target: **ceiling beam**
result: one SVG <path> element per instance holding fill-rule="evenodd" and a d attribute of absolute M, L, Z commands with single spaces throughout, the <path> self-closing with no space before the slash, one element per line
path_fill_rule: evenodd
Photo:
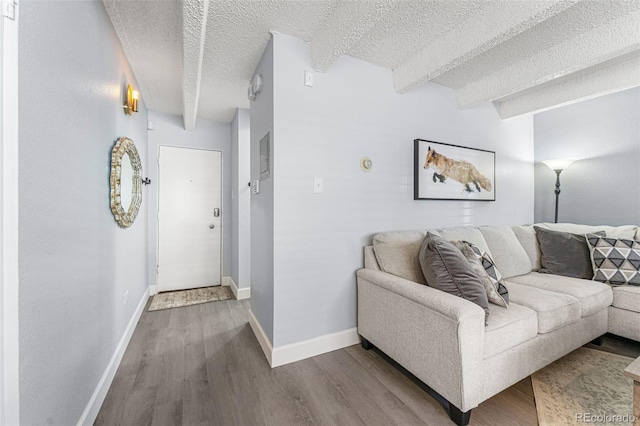
<path fill-rule="evenodd" d="M 315 70 L 321 72 L 325 72 L 336 62 L 338 58 L 346 53 L 360 41 L 395 5 L 397 0 L 375 0 L 377 1 L 338 2 L 335 9 L 321 30 L 311 38 L 310 46 L 312 63 Z"/>
<path fill-rule="evenodd" d="M 183 101 L 184 111 L 183 115 L 185 130 L 190 131 L 194 130 L 198 111 L 203 60 L 206 35 L 206 30 L 209 4 L 209 0 L 185 0 L 183 4 Z"/>
<path fill-rule="evenodd" d="M 395 90 L 400 93 L 406 93 L 432 80 L 534 26 L 567 9 L 580 0 L 549 0 L 547 1 L 498 2 L 488 2 L 480 12 L 464 22 L 461 26 L 453 29 L 420 51 L 393 70 Z"/>
<path fill-rule="evenodd" d="M 536 113 L 605 95 L 640 86 L 640 55 L 633 55 L 633 57 L 622 62 L 618 61 L 606 67 L 597 67 L 593 71 L 578 73 L 552 81 L 539 88 L 518 96 L 513 97 L 502 102 L 495 102 L 502 119 L 510 118 L 526 114 Z"/>
<path fill-rule="evenodd" d="M 633 51 L 640 49 L 640 10 L 631 13 L 529 57 L 513 65 L 472 82 L 456 90 L 457 103 L 459 108 L 467 108 L 479 105 L 485 102 L 496 100 L 541 84 L 564 75 L 579 71 Z"/>

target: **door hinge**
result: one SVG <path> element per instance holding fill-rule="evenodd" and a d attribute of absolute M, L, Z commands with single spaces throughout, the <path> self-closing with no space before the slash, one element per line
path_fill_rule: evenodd
<path fill-rule="evenodd" d="M 17 6 L 18 8 L 17 0 L 10 0 L 6 2 L 3 1 L 4 6 L 3 9 L 3 17 L 7 18 L 11 20 L 15 20 L 16 12 Z"/>

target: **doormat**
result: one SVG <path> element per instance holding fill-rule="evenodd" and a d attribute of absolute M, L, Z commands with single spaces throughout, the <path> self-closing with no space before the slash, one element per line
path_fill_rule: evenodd
<path fill-rule="evenodd" d="M 187 306 L 217 301 L 229 300 L 234 299 L 231 289 L 227 286 L 214 286 L 195 289 L 167 292 L 159 293 L 154 296 L 150 305 L 147 311 L 153 311 Z"/>
<path fill-rule="evenodd" d="M 624 375 L 624 369 L 634 360 L 632 358 L 592 349 L 581 347 L 537 372 L 531 376 L 539 425 L 575 425 L 589 423 L 596 423 L 600 425 L 608 425 L 633 424 L 628 420 L 633 420 L 633 380 Z"/>

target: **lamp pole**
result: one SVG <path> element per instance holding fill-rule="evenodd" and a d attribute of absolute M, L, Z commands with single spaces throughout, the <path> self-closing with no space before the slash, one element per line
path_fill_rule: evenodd
<path fill-rule="evenodd" d="M 556 173 L 555 196 L 555 223 L 558 223 L 558 214 L 559 196 L 561 192 L 560 185 L 560 176 L 561 172 L 572 164 L 575 160 L 569 160 L 560 159 L 556 160 L 547 160 L 542 162 Z"/>
<path fill-rule="evenodd" d="M 558 223 L 558 212 L 559 196 L 561 192 L 560 187 L 560 175 L 562 171 L 563 170 L 555 170 L 555 172 L 557 176 L 555 187 L 555 219 L 554 223 Z"/>

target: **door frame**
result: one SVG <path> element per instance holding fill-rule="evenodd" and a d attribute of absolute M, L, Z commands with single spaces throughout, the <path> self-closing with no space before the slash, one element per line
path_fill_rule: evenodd
<path fill-rule="evenodd" d="M 3 16 L 9 2 L 2 0 L 2 10 L 0 14 L 0 41 L 2 45 L 0 63 L 0 93 L 2 97 L 2 104 L 0 108 L 0 161 L 2 165 L 0 176 L 0 257 L 0 303 L 2 307 L 0 334 L 0 350 L 2 354 L 2 361 L 0 365 L 0 424 L 19 424 L 19 318 L 18 314 L 19 304 L 19 275 L 18 252 L 19 247 L 18 220 L 19 170 L 18 141 L 18 29 L 19 12 L 17 1 L 10 0 L 15 6 L 15 15 L 13 20 Z"/>
<path fill-rule="evenodd" d="M 155 282 L 156 294 L 158 291 L 159 261 L 160 238 L 159 225 L 159 205 L 160 189 L 159 185 L 160 163 L 160 150 L 162 147 L 186 149 L 202 151 L 216 152 L 220 152 L 220 195 L 220 209 L 221 213 L 220 222 L 220 226 L 221 230 L 220 235 L 220 286 L 228 285 L 224 279 L 224 229 L 225 231 L 224 223 L 225 221 L 224 206 L 224 152 L 219 149 L 212 149 L 182 146 L 178 145 L 160 144 L 157 150 L 156 164 L 158 165 L 155 178 L 158 183 L 156 187 L 156 206 L 155 210 L 156 222 L 156 255 Z"/>

